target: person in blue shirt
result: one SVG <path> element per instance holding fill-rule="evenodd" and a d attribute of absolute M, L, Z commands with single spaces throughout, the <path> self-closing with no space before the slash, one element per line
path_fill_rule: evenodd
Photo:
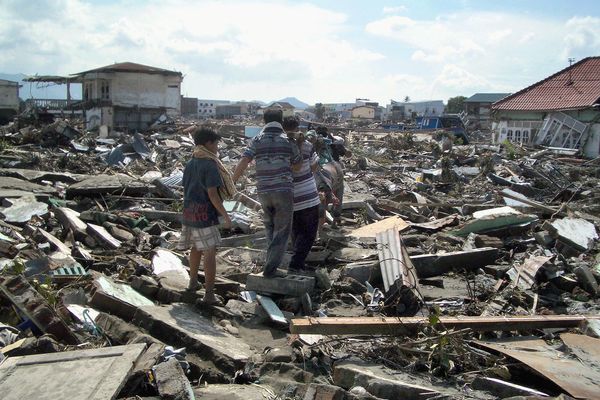
<path fill-rule="evenodd" d="M 282 126 L 283 118 L 282 110 L 278 109 L 265 110 L 263 117 L 265 124 L 262 130 L 255 138 L 251 140 L 233 174 L 233 182 L 237 181 L 247 168 L 250 162 L 255 160 L 257 188 L 258 197 L 263 211 L 263 220 L 265 227 L 268 246 L 266 259 L 262 275 L 267 278 L 284 277 L 284 273 L 278 270 L 283 259 L 291 231 L 292 225 L 294 198 L 292 172 L 300 169 L 302 164 L 302 157 L 295 143 L 290 142 Z"/>

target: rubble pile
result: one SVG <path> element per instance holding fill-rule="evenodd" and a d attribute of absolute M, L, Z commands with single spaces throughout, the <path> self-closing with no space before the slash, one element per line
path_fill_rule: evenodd
<path fill-rule="evenodd" d="M 186 291 L 190 279 L 186 255 L 175 250 L 181 225 L 183 167 L 192 153 L 192 121 L 161 121 L 145 133 L 87 132 L 76 121 L 58 120 L 48 125 L 0 126 L 0 254 L 0 388 L 19 398 L 37 393 L 25 384 L 27 374 L 35 373 L 69 397 L 121 398 L 340 399 L 437 398 L 485 399 L 534 396 L 599 398 L 600 250 L 598 243 L 600 166 L 598 161 L 563 155 L 556 149 L 536 149 L 471 141 L 469 145 L 454 143 L 445 133 L 383 132 L 338 127 L 354 156 L 344 161 L 345 189 L 341 224 L 325 226 L 307 259 L 314 273 L 265 280 L 259 273 L 265 259 L 266 240 L 260 213 L 237 201 L 224 202 L 233 222 L 218 252 L 216 291 L 225 306 L 199 303 L 202 293 Z M 241 124 L 221 124 L 220 160 L 233 170 L 246 144 Z M 252 170 L 239 188 L 246 196 L 257 198 Z"/>

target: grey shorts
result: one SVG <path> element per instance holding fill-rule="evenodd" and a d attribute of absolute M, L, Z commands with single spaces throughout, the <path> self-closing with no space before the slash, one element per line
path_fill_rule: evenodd
<path fill-rule="evenodd" d="M 197 228 L 183 225 L 181 235 L 177 247 L 180 250 L 187 250 L 193 248 L 197 250 L 206 250 L 212 247 L 218 247 L 221 242 L 221 236 L 217 225 L 204 228 Z"/>

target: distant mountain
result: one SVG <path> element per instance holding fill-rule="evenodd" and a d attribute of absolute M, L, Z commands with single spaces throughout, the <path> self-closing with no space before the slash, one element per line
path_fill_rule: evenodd
<path fill-rule="evenodd" d="M 297 109 L 301 109 L 303 110 L 309 107 L 310 107 L 310 105 L 301 101 L 298 99 L 294 97 L 286 97 L 286 98 L 274 101 L 275 102 L 286 102 L 292 105 Z"/>
<path fill-rule="evenodd" d="M 22 86 L 19 90 L 19 97 L 24 100 L 31 98 L 46 99 L 66 99 L 67 95 L 66 85 L 59 85 L 48 83 L 25 82 L 22 80 L 28 76 L 24 74 L 14 74 L 0 73 L 0 79 L 2 79 L 17 82 Z M 70 92 L 73 99 L 81 99 L 81 84 L 71 84 Z"/>

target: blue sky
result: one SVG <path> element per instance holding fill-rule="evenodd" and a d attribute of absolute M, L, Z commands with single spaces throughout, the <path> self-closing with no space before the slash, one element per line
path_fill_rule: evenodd
<path fill-rule="evenodd" d="M 188 1 L 183 0 L 121 1 L 61 0 L 33 1 L 0 0 L 0 72 L 13 73 L 65 75 L 117 62 L 131 61 L 180 71 L 185 75 L 182 87 L 183 95 L 211 99 L 249 100 L 254 99 L 266 101 L 294 96 L 306 102 L 350 102 L 359 97 L 386 103 L 391 99 L 400 100 L 407 96 L 414 100 L 446 99 L 459 95 L 469 96 L 477 92 L 513 92 L 542 79 L 568 65 L 569 56 L 579 60 L 587 56 L 600 56 L 600 1 L 553 0 L 517 1 L 426 1 L 298 1 L 252 0 Z"/>

